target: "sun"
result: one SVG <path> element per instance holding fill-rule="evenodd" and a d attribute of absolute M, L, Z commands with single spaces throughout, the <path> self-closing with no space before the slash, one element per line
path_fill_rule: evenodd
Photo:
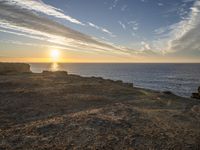
<path fill-rule="evenodd" d="M 50 55 L 53 61 L 58 61 L 60 56 L 60 54 L 59 50 L 51 50 Z"/>

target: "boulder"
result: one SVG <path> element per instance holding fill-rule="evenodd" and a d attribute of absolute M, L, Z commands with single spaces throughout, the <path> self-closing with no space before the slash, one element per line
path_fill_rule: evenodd
<path fill-rule="evenodd" d="M 30 67 L 30 65 L 29 64 L 21 63 L 0 63 L 0 74 L 8 74 L 23 73 L 27 73 L 31 72 Z"/>
<path fill-rule="evenodd" d="M 168 95 L 172 95 L 174 94 L 170 91 L 163 91 L 163 93 Z"/>
<path fill-rule="evenodd" d="M 198 93 L 192 93 L 191 99 L 192 98 L 200 99 L 200 94 Z"/>
<path fill-rule="evenodd" d="M 200 99 L 200 85 L 198 88 L 198 93 L 192 93 L 191 99 L 192 98 Z"/>

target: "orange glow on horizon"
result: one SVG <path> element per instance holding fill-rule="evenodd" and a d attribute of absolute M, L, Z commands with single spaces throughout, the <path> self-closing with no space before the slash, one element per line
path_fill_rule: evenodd
<path fill-rule="evenodd" d="M 184 58 L 180 59 L 172 58 L 171 59 L 165 58 L 159 58 L 161 59 L 155 58 L 137 57 L 126 59 L 128 58 L 121 58 L 99 57 L 87 58 L 83 58 L 80 56 L 75 56 L 73 57 L 64 58 L 58 57 L 60 58 L 55 61 L 51 58 L 53 57 L 39 58 L 4 58 L 0 58 L 0 62 L 17 62 L 36 63 L 74 63 L 200 63 L 199 59 L 190 59 Z"/>

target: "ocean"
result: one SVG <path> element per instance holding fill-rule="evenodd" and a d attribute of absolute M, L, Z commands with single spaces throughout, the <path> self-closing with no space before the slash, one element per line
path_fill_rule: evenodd
<path fill-rule="evenodd" d="M 197 91 L 198 86 L 200 86 L 200 64 L 160 64 L 128 63 L 125 64 L 121 63 L 61 63 L 59 64 L 55 63 L 49 64 L 51 63 L 31 63 L 31 70 L 36 73 L 42 72 L 44 70 L 54 70 L 52 71 L 60 70 L 64 70 L 71 74 L 76 74 L 89 77 L 91 76 L 102 77 L 106 79 L 121 80 L 125 82 L 129 82 L 134 84 L 134 86 L 143 88 L 156 90 L 161 91 L 170 91 L 180 96 L 186 97 L 190 97 L 192 93 Z"/>

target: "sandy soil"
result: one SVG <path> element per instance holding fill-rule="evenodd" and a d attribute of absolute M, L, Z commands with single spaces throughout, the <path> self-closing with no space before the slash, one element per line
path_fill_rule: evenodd
<path fill-rule="evenodd" d="M 132 87 L 131 84 L 126 84 L 119 81 L 115 81 L 92 77 L 88 78 L 75 75 L 67 75 L 64 73 L 45 73 L 41 74 L 27 73 L 22 74 L 10 75 L 0 75 L 0 149 L 53 149 L 125 149 L 129 150 L 140 149 L 200 149 L 200 101 L 192 99 L 182 98 L 167 92 L 165 93 L 148 90 Z"/>

